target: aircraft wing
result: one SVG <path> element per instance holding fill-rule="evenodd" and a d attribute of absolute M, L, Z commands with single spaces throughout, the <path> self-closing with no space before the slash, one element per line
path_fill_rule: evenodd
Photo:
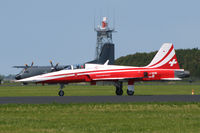
<path fill-rule="evenodd" d="M 13 66 L 13 68 L 27 68 L 27 66 Z"/>
<path fill-rule="evenodd" d="M 13 68 L 39 68 L 39 66 L 13 66 Z"/>

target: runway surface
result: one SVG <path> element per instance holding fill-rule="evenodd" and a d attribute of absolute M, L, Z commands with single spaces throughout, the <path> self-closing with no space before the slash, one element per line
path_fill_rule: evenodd
<path fill-rule="evenodd" d="M 23 97 L 0 97 L 0 104 L 9 104 L 13 103 L 18 104 L 40 104 L 59 103 L 63 103 L 67 104 L 72 103 L 117 103 L 144 102 L 200 102 L 200 95 L 138 95 L 134 96 L 65 96 L 61 97 L 57 96 L 41 96 Z"/>

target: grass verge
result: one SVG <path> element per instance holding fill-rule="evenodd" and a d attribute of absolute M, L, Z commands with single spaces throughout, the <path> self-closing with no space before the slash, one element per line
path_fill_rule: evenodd
<path fill-rule="evenodd" d="M 135 85 L 135 95 L 191 95 L 192 91 L 193 89 L 195 93 L 195 94 L 199 95 L 200 93 L 200 85 Z M 59 86 L 57 85 L 48 85 L 44 86 L 38 85 L 36 86 L 0 86 L 0 97 L 25 96 L 57 96 L 59 89 L 58 91 Z M 64 88 L 65 94 L 65 96 L 95 96 L 100 95 L 98 96 L 105 95 L 115 95 L 115 87 L 113 86 L 95 86 L 85 85 L 83 86 L 79 85 L 69 85 Z M 123 86 L 124 91 L 124 95 L 126 95 L 126 92 L 127 86 Z"/>
<path fill-rule="evenodd" d="M 47 104 L 43 105 L 39 104 L 16 104 L 0 105 L 0 133 L 33 133 L 37 132 L 50 133 L 75 133 L 79 132 L 84 133 L 95 133 L 93 132 L 111 133 L 111 132 L 115 133 L 150 132 L 176 133 L 178 132 L 187 133 L 200 132 L 200 103 L 122 103 L 120 104 Z"/>

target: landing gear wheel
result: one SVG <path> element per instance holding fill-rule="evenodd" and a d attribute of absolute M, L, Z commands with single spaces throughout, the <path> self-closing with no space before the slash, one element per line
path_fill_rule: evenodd
<path fill-rule="evenodd" d="M 130 90 L 127 89 L 127 95 L 131 96 L 134 95 L 134 91 Z"/>
<path fill-rule="evenodd" d="M 62 90 L 60 90 L 58 94 L 60 96 L 64 96 L 64 91 Z"/>
<path fill-rule="evenodd" d="M 116 95 L 121 96 L 123 94 L 123 90 L 120 88 L 116 87 Z"/>
<path fill-rule="evenodd" d="M 60 91 L 58 93 L 59 96 L 64 96 L 64 91 L 62 89 L 64 88 L 64 84 L 60 84 L 60 89 L 59 87 Z"/>

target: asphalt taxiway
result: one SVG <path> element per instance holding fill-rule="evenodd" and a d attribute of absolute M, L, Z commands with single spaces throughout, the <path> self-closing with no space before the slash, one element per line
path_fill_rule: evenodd
<path fill-rule="evenodd" d="M 200 102 L 200 95 L 137 95 L 133 96 L 65 96 L 61 97 L 57 96 L 41 96 L 21 97 L 0 97 L 0 104 L 41 104 L 60 103 L 68 104 L 71 103 L 122 103 L 141 102 Z"/>

